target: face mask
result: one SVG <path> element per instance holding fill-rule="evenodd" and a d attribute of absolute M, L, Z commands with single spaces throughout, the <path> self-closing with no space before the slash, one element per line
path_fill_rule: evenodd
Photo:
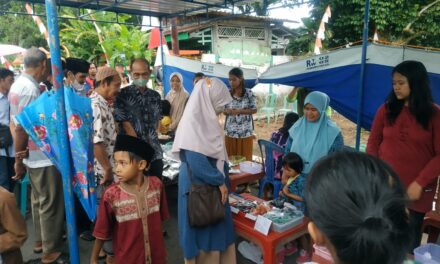
<path fill-rule="evenodd" d="M 72 85 L 72 87 L 74 90 L 79 92 L 84 90 L 84 84 L 80 84 L 77 80 L 75 80 Z"/>
<path fill-rule="evenodd" d="M 148 80 L 149 79 L 140 78 L 139 79 L 135 79 L 133 80 L 133 84 L 138 87 L 146 87 Z"/>
<path fill-rule="evenodd" d="M 225 108 L 224 104 L 223 106 L 218 106 L 214 107 L 214 109 L 217 115 L 218 115 L 223 112 L 224 112 Z"/>

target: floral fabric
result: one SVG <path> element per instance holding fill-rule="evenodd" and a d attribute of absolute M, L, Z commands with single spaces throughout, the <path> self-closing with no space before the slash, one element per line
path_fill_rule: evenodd
<path fill-rule="evenodd" d="M 93 147 L 92 140 L 93 132 L 92 127 L 93 117 L 90 99 L 78 95 L 71 89 L 59 89 L 55 91 L 45 92 L 22 111 L 16 118 L 18 122 L 25 130 L 29 136 L 39 148 L 50 160 L 62 174 L 62 177 L 71 177 L 73 189 L 91 220 L 94 220 L 96 216 L 96 201 L 93 164 Z M 60 102 L 64 95 L 65 101 L 65 109 L 60 108 Z M 63 129 L 62 124 L 67 122 L 67 131 Z M 63 137 L 68 137 L 67 144 Z"/>
<path fill-rule="evenodd" d="M 248 137 L 253 135 L 253 124 L 252 115 L 229 115 L 226 117 L 225 128 L 225 135 L 229 137 L 236 138 L 243 138 Z M 250 89 L 246 89 L 245 94 L 240 98 L 233 97 L 233 101 L 224 108 L 228 109 L 257 109 L 256 98 Z"/>

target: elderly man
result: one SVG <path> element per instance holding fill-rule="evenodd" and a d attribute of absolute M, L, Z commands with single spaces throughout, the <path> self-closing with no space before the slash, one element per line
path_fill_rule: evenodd
<path fill-rule="evenodd" d="M 4 68 L 0 68 L 0 186 L 2 186 L 9 191 L 13 191 L 13 182 L 11 178 L 14 174 L 14 152 L 12 143 L 12 139 L 9 127 L 10 120 L 9 113 L 9 103 L 7 97 L 11 86 L 14 81 L 14 73 L 9 70 Z"/>
<path fill-rule="evenodd" d="M 61 175 L 49 159 L 45 156 L 28 136 L 24 130 L 17 122 L 15 118 L 25 107 L 38 98 L 40 94 L 39 83 L 45 81 L 49 75 L 50 67 L 50 62 L 42 51 L 36 48 L 31 48 L 25 53 L 24 60 L 25 71 L 14 83 L 11 88 L 9 95 L 11 123 L 11 130 L 14 131 L 14 140 L 16 156 L 15 161 L 15 175 L 13 179 L 18 180 L 23 178 L 27 167 L 32 190 L 31 198 L 32 202 L 33 221 L 35 232 L 35 239 L 34 252 L 38 253 L 43 252 L 42 263 L 64 263 L 67 259 L 61 252 L 63 241 L 62 237 L 64 228 L 64 211 L 63 192 Z M 29 152 L 27 159 L 22 160 L 19 154 L 26 151 L 27 148 Z"/>
<path fill-rule="evenodd" d="M 151 89 L 147 89 L 147 83 L 151 72 L 149 62 L 145 59 L 139 58 L 133 60 L 130 64 L 130 73 L 133 80 L 133 84 L 121 89 L 121 93 L 117 96 L 115 104 L 115 121 L 121 123 L 126 134 L 133 136 L 138 137 L 147 142 L 154 148 L 155 154 L 152 160 L 149 170 L 149 174 L 161 178 L 163 170 L 162 151 L 159 141 L 157 131 L 162 116 L 161 105 L 161 98 L 159 93 Z"/>

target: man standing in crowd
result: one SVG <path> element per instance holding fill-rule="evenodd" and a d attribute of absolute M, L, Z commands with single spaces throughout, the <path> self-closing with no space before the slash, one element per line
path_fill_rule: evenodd
<path fill-rule="evenodd" d="M 159 93 L 146 87 L 151 73 L 149 62 L 143 58 L 133 59 L 130 65 L 130 73 L 134 84 L 128 86 L 121 90 L 120 94 L 117 96 L 115 104 L 115 121 L 121 123 L 126 134 L 140 138 L 148 143 L 153 147 L 155 154 L 152 160 L 149 170 L 149 174 L 158 177 L 162 179 L 163 166 L 162 155 L 162 150 L 159 141 L 157 131 L 162 116 L 161 107 L 161 98 Z"/>
<path fill-rule="evenodd" d="M 74 58 L 66 58 L 66 66 L 64 72 L 66 78 L 65 83 L 66 87 L 70 87 L 79 95 L 86 96 L 90 88 L 86 83 L 86 79 L 89 71 L 89 66 L 90 66 L 88 62 L 82 59 Z"/>
<path fill-rule="evenodd" d="M 28 147 L 29 154 L 27 159 L 22 160 L 20 155 L 16 155 L 15 162 L 15 175 L 13 179 L 18 180 L 23 178 L 27 167 L 32 190 L 31 200 L 32 202 L 33 221 L 35 233 L 35 244 L 33 250 L 37 253 L 43 252 L 41 261 L 44 263 L 64 263 L 66 257 L 61 252 L 63 241 L 62 237 L 64 228 L 64 206 L 62 180 L 60 173 L 47 157 L 42 153 L 32 140 L 30 140 L 24 129 L 16 122 L 15 118 L 25 107 L 38 98 L 40 94 L 39 83 L 47 80 L 50 70 L 50 62 L 42 51 L 36 48 L 31 48 L 26 51 L 24 58 L 25 72 L 13 83 L 9 95 L 11 124 L 11 129 L 15 135 L 14 137 L 15 153 L 25 152 Z"/>
<path fill-rule="evenodd" d="M 13 183 L 10 177 L 14 176 L 14 152 L 12 143 L 12 138 L 9 126 L 10 122 L 9 111 L 9 103 L 7 97 L 11 86 L 14 81 L 14 73 L 9 70 L 4 68 L 0 68 L 0 185 L 9 191 L 13 191 Z"/>

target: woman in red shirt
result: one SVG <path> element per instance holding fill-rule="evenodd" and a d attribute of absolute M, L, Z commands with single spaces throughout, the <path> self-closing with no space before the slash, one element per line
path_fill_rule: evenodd
<path fill-rule="evenodd" d="M 412 248 L 419 246 L 421 237 L 421 227 L 425 213 L 431 210 L 437 184 L 437 179 L 440 174 L 440 108 L 433 101 L 427 70 L 421 62 L 415 61 L 403 61 L 392 70 L 393 88 L 386 101 L 379 109 L 374 120 L 367 146 L 367 153 L 380 158 L 387 162 L 397 173 L 407 189 L 407 195 L 410 202 L 409 206 L 410 218 L 413 225 L 414 238 Z"/>

